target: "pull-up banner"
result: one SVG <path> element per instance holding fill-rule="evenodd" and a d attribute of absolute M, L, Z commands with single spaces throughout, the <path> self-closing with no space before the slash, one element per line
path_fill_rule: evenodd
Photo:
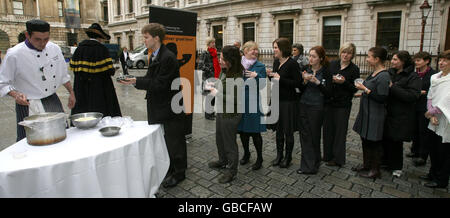
<path fill-rule="evenodd" d="M 192 117 L 194 102 L 194 80 L 196 56 L 196 40 L 197 18 L 197 13 L 184 10 L 154 6 L 149 6 L 149 23 L 159 23 L 165 26 L 166 30 L 166 36 L 163 43 L 176 55 L 180 69 L 180 76 L 191 84 L 186 84 L 182 79 L 183 93 L 183 97 L 186 114 L 188 114 L 188 130 L 186 130 L 186 134 L 190 134 L 192 126 Z"/>

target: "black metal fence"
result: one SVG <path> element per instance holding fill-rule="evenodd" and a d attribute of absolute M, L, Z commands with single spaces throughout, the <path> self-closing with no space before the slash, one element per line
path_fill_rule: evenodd
<path fill-rule="evenodd" d="M 369 72 L 373 72 L 373 68 L 366 62 L 366 60 L 368 56 L 367 52 L 360 52 L 356 54 L 356 55 L 353 59 L 353 63 L 355 63 L 360 69 L 362 79 L 366 77 L 371 73 Z M 259 61 L 266 65 L 267 66 L 272 66 L 273 62 L 273 50 L 267 50 L 261 49 L 259 53 Z M 438 60 L 439 52 L 436 54 L 431 53 L 432 59 L 430 66 L 431 66 L 436 70 L 438 70 Z M 327 55 L 330 61 L 338 58 L 338 52 L 337 50 L 335 51 L 327 51 Z M 391 64 L 390 60 L 392 57 L 392 53 L 389 53 L 388 58 L 389 59 L 385 64 L 386 68 L 390 68 Z M 197 50 L 197 61 L 202 51 L 201 50 Z M 305 55 L 308 55 L 307 51 L 305 51 Z M 416 53 L 411 53 L 411 57 L 412 56 Z M 197 70 L 197 66 L 196 64 L 196 68 Z"/>

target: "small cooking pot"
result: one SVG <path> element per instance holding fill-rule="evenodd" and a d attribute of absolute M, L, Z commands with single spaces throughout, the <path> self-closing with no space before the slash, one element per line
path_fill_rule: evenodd
<path fill-rule="evenodd" d="M 62 141 L 66 138 L 67 115 L 63 113 L 43 113 L 34 115 L 24 118 L 24 120 L 18 124 L 24 126 L 27 140 L 28 144 L 33 145 L 44 145 L 53 144 Z"/>

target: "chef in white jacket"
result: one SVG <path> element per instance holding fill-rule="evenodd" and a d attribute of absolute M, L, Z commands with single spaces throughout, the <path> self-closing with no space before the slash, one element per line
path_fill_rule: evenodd
<path fill-rule="evenodd" d="M 0 97 L 8 95 L 14 98 L 16 102 L 16 118 L 18 123 L 28 116 L 44 112 L 64 112 L 61 102 L 56 94 L 56 90 L 63 84 L 70 94 L 68 106 L 71 110 L 75 103 L 75 96 L 70 81 L 70 76 L 67 71 L 67 66 L 59 46 L 49 41 L 50 35 L 50 26 L 46 21 L 34 19 L 26 22 L 26 40 L 9 49 L 0 68 Z M 26 137 L 24 127 L 17 125 L 17 141 Z"/>

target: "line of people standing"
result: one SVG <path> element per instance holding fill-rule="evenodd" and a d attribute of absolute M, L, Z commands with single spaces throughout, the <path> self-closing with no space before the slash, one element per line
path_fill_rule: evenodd
<path fill-rule="evenodd" d="M 440 131 L 447 128 L 448 122 L 440 123 L 435 115 L 444 113 L 439 110 L 432 115 L 426 105 L 431 76 L 435 72 L 429 65 L 431 61 L 430 54 L 421 51 L 412 58 L 407 51 L 399 51 L 393 54 L 390 69 L 385 69 L 388 54 L 385 49 L 377 47 L 370 48 L 366 62 L 375 69 L 365 80 L 359 82 L 360 70 L 352 61 L 356 53 L 356 46 L 352 43 L 346 43 L 339 49 L 339 59 L 329 62 L 323 47 L 318 45 L 310 49 L 307 64 L 299 51 L 301 47 L 297 44 L 291 45 L 288 39 L 281 38 L 273 41 L 274 57 L 273 69 L 266 68 L 257 61 L 257 45 L 250 41 L 251 46 L 243 46 L 242 64 L 245 70 L 241 75 L 244 80 L 251 78 L 264 78 L 266 72 L 274 87 L 279 88 L 279 120 L 269 128 L 276 131 L 276 158 L 271 162 L 272 166 L 289 167 L 291 163 L 294 144 L 294 132 L 300 131 L 301 161 L 297 174 L 317 174 L 321 161 L 325 161 L 328 166 L 343 166 L 346 162 L 346 140 L 352 101 L 355 96 L 361 98 L 360 108 L 353 129 L 361 138 L 363 150 L 363 164 L 352 168 L 359 176 L 375 179 L 381 177 L 380 167 L 392 171 L 393 176 L 400 177 L 403 172 L 403 143 L 413 140 L 412 154 L 407 156 L 415 156 L 414 163 L 419 166 L 425 162 L 429 152 L 431 156 L 439 154 L 440 167 L 433 166 L 429 174 L 422 177 L 433 181 L 435 186 L 444 186 L 446 163 L 442 153 L 433 153 L 426 142 L 434 138 L 427 135 L 433 135 L 427 130 L 428 120 L 425 115 L 441 125 Z M 241 160 L 242 165 L 247 164 L 250 158 L 249 140 L 251 136 L 258 156 L 252 169 L 256 170 L 261 168 L 262 158 L 262 139 L 260 133 L 266 130 L 265 126 L 254 125 L 242 132 L 242 126 L 248 123 L 247 116 L 254 116 L 255 125 L 263 117 L 261 111 L 254 113 L 248 113 L 248 99 L 259 99 L 259 94 L 249 93 L 247 86 L 243 93 L 246 106 L 237 131 L 241 137 L 244 153 Z M 441 144 L 445 144 L 445 136 L 437 135 L 444 138 L 440 140 L 435 136 L 435 141 L 443 141 L 433 149 L 444 149 Z M 323 131 L 323 156 L 320 148 L 322 136 Z M 220 168 L 226 168 L 226 163 L 221 163 Z M 440 115 L 438 119 L 446 119 L 445 115 Z M 255 105 L 261 104 L 256 100 Z"/>

